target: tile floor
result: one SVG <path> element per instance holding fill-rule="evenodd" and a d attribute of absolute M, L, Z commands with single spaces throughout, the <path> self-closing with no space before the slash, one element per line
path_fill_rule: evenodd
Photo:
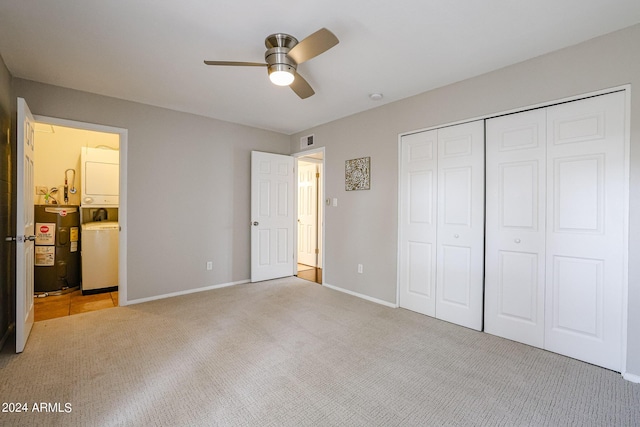
<path fill-rule="evenodd" d="M 306 280 L 322 284 L 322 269 L 314 267 L 301 264 L 298 265 L 297 277 Z"/>
<path fill-rule="evenodd" d="M 39 298 L 34 298 L 34 306 L 35 321 L 39 321 L 92 311 L 115 307 L 118 306 L 118 291 L 89 295 L 82 295 L 81 290 L 77 290 L 70 293 L 62 295 L 55 295 Z"/>

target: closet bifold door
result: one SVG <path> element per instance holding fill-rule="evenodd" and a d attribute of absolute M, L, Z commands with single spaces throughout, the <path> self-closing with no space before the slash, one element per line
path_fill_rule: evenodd
<path fill-rule="evenodd" d="M 402 136 L 401 141 L 400 179 L 399 248 L 399 306 L 426 315 L 435 316 L 436 244 L 437 225 L 436 220 L 437 162 L 437 131 L 433 130 Z"/>
<path fill-rule="evenodd" d="M 485 332 L 542 348 L 544 343 L 545 238 L 546 189 L 546 109 L 540 109 L 486 120 L 486 215 Z"/>
<path fill-rule="evenodd" d="M 484 120 L 472 122 L 438 129 L 438 135 L 437 258 L 436 291 L 436 318 L 478 330 L 482 330 L 483 324 L 484 233 L 484 167 L 485 163 L 484 142 Z"/>
<path fill-rule="evenodd" d="M 622 368 L 622 352 L 624 263 L 625 184 L 625 92 L 617 92 L 550 107 L 547 112 L 547 196 L 545 342 L 546 349 L 617 371 Z"/>
<path fill-rule="evenodd" d="M 625 92 L 617 92 L 487 120 L 487 153 L 485 303 L 485 332 L 542 348 L 620 372 L 623 363 L 622 344 L 623 320 L 626 205 L 625 122 Z"/>
<path fill-rule="evenodd" d="M 402 136 L 400 153 L 399 240 L 399 306 L 405 308 L 477 330 L 482 330 L 484 238 L 484 121 L 478 121 Z"/>

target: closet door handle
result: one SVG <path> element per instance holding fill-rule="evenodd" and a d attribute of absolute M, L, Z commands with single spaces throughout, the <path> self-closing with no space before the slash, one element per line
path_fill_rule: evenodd
<path fill-rule="evenodd" d="M 517 244 L 521 243 L 521 239 L 517 238 L 513 240 L 515 241 L 514 242 Z"/>
<path fill-rule="evenodd" d="M 454 234 L 454 238 L 456 238 L 456 239 L 460 237 L 459 234 Z"/>

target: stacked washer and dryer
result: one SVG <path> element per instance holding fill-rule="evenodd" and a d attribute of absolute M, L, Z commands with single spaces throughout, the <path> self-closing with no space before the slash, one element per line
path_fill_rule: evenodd
<path fill-rule="evenodd" d="M 119 230 L 118 217 L 119 195 L 119 150 L 83 147 L 81 154 L 81 177 L 82 181 L 81 190 L 81 232 L 82 290 L 83 294 L 97 293 L 116 290 L 118 286 L 118 242 Z"/>

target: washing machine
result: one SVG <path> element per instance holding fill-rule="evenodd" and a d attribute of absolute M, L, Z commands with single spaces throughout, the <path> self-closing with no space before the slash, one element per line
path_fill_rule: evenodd
<path fill-rule="evenodd" d="M 82 275 L 82 290 L 83 294 L 97 293 L 116 290 L 118 285 L 118 252 L 119 230 L 118 222 L 112 221 L 99 221 L 82 224 L 81 231 L 82 247 L 81 251 Z"/>

